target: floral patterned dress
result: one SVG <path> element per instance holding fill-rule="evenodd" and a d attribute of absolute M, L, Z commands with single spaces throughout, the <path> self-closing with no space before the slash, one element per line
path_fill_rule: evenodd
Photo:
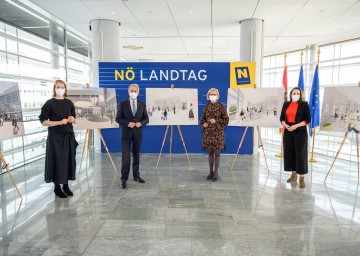
<path fill-rule="evenodd" d="M 224 128 L 228 125 L 229 119 L 226 109 L 224 105 L 218 102 L 214 103 L 210 103 L 205 106 L 200 121 L 201 128 L 203 133 L 202 144 L 202 149 L 215 150 L 225 150 L 226 147 L 224 133 Z M 213 117 L 216 121 L 213 125 L 210 121 Z M 203 124 L 207 123 L 208 127 L 205 128 Z"/>

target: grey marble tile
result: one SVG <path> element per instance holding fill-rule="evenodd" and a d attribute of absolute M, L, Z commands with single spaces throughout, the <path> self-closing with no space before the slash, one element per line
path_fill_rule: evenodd
<path fill-rule="evenodd" d="M 249 255 L 249 256 L 253 255 L 250 249 L 250 247 L 247 241 L 238 239 L 231 239 L 227 240 L 223 239 L 192 239 L 192 256 L 228 256 Z"/>
<path fill-rule="evenodd" d="M 174 223 L 170 223 L 166 224 L 165 233 L 165 237 L 170 238 L 220 238 L 221 236 L 219 226 L 216 222 L 178 222 Z"/>
<path fill-rule="evenodd" d="M 282 162 L 269 154 L 268 161 L 271 173 L 264 169 L 264 160 L 262 155 L 246 156 L 240 154 L 234 168 L 230 169 L 234 155 L 221 155 L 221 178 L 218 182 L 206 181 L 208 169 L 206 155 L 192 155 L 193 166 L 189 168 L 186 163 L 184 155 L 175 155 L 170 159 L 166 154 L 156 170 L 157 154 L 142 154 L 141 175 L 147 182 L 143 185 L 129 179 L 127 191 L 120 189 L 120 181 L 111 170 L 112 166 L 106 154 L 92 153 L 87 177 L 83 169 L 79 184 L 75 181 L 70 184 L 74 194 L 73 198 L 65 199 L 54 198 L 53 184 L 43 183 L 43 160 L 31 164 L 23 168 L 15 169 L 13 173 L 24 195 L 24 200 L 21 204 L 11 182 L 6 175 L 0 175 L 1 183 L 0 255 L 187 255 L 359 255 L 360 208 L 359 189 L 357 182 L 357 174 L 352 163 L 340 160 L 324 187 L 323 179 L 329 165 L 327 158 L 322 158 L 323 163 L 310 164 L 312 170 L 306 177 L 307 189 L 300 189 L 297 183 L 291 184 L 285 182 L 289 174 L 282 171 Z M 121 154 L 113 153 L 117 163 L 121 163 Z"/>
<path fill-rule="evenodd" d="M 195 207 L 197 208 L 204 207 L 204 199 L 202 198 L 179 198 L 177 199 L 169 199 L 169 208 L 188 208 Z"/>

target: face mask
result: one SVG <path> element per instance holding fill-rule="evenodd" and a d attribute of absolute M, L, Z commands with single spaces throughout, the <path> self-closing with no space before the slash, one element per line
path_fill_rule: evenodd
<path fill-rule="evenodd" d="M 134 100 L 135 99 L 136 99 L 138 94 L 135 92 L 130 92 L 130 98 Z"/>
<path fill-rule="evenodd" d="M 293 95 L 292 97 L 292 101 L 296 102 L 299 101 L 300 97 L 300 95 Z"/>
<path fill-rule="evenodd" d="M 56 95 L 62 97 L 65 93 L 65 89 L 60 88 L 56 88 L 58 89 L 55 89 Z"/>
<path fill-rule="evenodd" d="M 217 100 L 217 96 L 213 95 L 210 95 L 209 98 L 211 102 L 216 102 Z"/>

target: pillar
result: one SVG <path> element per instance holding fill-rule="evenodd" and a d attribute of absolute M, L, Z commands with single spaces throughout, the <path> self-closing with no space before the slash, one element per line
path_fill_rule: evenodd
<path fill-rule="evenodd" d="M 263 49 L 263 34 L 264 20 L 256 18 L 240 20 L 240 62 L 256 62 L 256 77 L 255 79 L 257 88 L 262 86 L 262 71 Z M 252 130 L 253 130 L 253 155 L 258 153 L 259 140 L 257 130 L 255 126 Z"/>

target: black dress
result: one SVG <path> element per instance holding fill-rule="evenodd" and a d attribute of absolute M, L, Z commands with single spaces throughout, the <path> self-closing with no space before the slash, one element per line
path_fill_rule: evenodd
<path fill-rule="evenodd" d="M 48 127 L 48 134 L 46 150 L 45 171 L 45 183 L 53 182 L 57 184 L 67 184 L 69 180 L 75 180 L 76 164 L 75 158 L 76 154 L 76 148 L 78 144 L 75 138 L 72 123 L 68 123 L 65 125 L 61 125 L 50 127 Z M 73 102 L 68 99 L 58 99 L 52 98 L 43 105 L 39 118 L 41 123 L 46 120 L 55 121 L 59 121 L 70 116 L 75 117 L 75 108 Z"/>

